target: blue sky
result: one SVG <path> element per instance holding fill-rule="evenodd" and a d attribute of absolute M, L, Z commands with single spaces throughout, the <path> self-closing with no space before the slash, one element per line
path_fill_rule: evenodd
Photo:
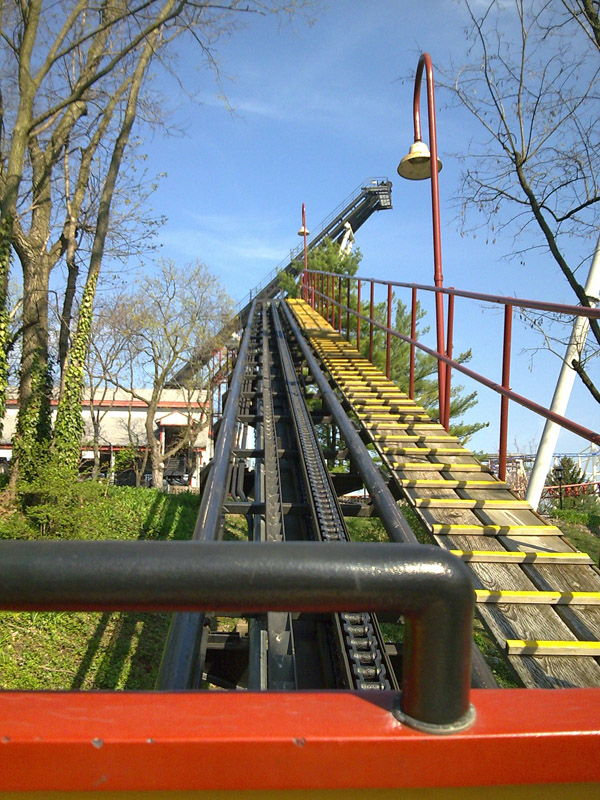
<path fill-rule="evenodd" d="M 300 17 L 290 25 L 269 17 L 254 17 L 217 46 L 221 87 L 190 43 L 181 47 L 175 67 L 181 82 L 194 97 L 187 96 L 174 78 L 157 77 L 157 87 L 167 97 L 172 129 L 184 129 L 185 135 L 153 134 L 146 139 L 149 173 L 166 172 L 152 201 L 153 209 L 169 219 L 159 235 L 163 255 L 182 263 L 198 258 L 209 266 L 237 302 L 297 245 L 302 201 L 306 203 L 308 228 L 314 229 L 365 177 L 388 176 L 393 182 L 393 210 L 374 214 L 357 233 L 356 241 L 364 256 L 360 274 L 432 284 L 430 182 L 406 182 L 396 175 L 396 166 L 412 141 L 412 80 L 420 52 L 428 50 L 437 63 L 466 60 L 465 11 L 453 0 L 383 0 L 355 2 L 336 0 L 321 4 L 310 27 Z M 460 237 L 455 202 L 461 167 L 452 153 L 466 152 L 474 124 L 463 111 L 446 108 L 446 98 L 437 91 L 438 147 L 445 166 L 440 176 L 444 283 L 459 288 L 565 302 L 573 301 L 565 281 L 544 255 L 529 256 L 525 267 L 502 258 L 512 247 L 510 236 L 486 245 L 486 235 Z M 501 313 L 464 301 L 457 303 L 456 351 L 473 347 L 472 367 L 499 381 L 501 372 Z M 530 333 L 515 321 L 513 352 L 513 389 L 549 406 L 560 362 L 544 353 L 535 357 L 520 351 L 534 343 Z M 490 421 L 490 428 L 477 435 L 471 446 L 492 451 L 497 448 L 499 398 L 483 388 L 473 418 Z M 534 416 L 511 405 L 510 449 L 533 450 L 543 424 Z M 576 389 L 569 410 L 582 424 L 598 429 L 597 405 Z M 588 443 L 563 433 L 558 449 L 571 451 L 582 450 Z"/>

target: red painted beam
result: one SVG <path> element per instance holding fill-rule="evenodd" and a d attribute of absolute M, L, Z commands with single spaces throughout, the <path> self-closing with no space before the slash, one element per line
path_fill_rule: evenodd
<path fill-rule="evenodd" d="M 388 710 L 392 693 L 109 693 L 0 693 L 0 791 L 178 790 L 247 789 L 306 789 L 477 786 L 517 784 L 600 782 L 600 689 L 566 690 L 481 690 L 471 693 L 478 717 L 473 728 L 447 737 L 420 733 L 397 722 Z"/>

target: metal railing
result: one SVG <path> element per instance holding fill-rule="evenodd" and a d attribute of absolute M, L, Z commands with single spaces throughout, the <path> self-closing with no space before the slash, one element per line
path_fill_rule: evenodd
<path fill-rule="evenodd" d="M 308 238 L 307 246 L 309 250 L 323 238 L 323 233 L 349 205 L 358 199 L 366 189 L 373 188 L 382 183 L 387 183 L 388 179 L 384 177 L 370 177 L 361 182 L 337 207 L 316 226 L 317 233 Z M 302 255 L 305 243 L 301 243 L 296 247 L 263 278 L 236 306 L 234 316 L 238 314 L 266 287 L 275 279 L 280 272 L 288 267 Z"/>
<path fill-rule="evenodd" d="M 234 542 L 2 541 L 0 545 L 0 608 L 14 610 L 142 610 L 215 611 L 235 607 L 251 614 L 285 610 L 312 613 L 329 613 L 364 610 L 402 614 L 406 621 L 403 661 L 402 694 L 395 698 L 395 714 L 406 723 L 433 733 L 449 733 L 469 726 L 475 718 L 470 703 L 470 650 L 474 592 L 467 567 L 453 555 L 435 546 L 356 543 L 343 547 L 325 548 L 312 542 Z"/>
<path fill-rule="evenodd" d="M 438 384 L 438 402 L 443 414 L 439 419 L 447 431 L 449 426 L 450 399 L 452 370 L 456 370 L 501 395 L 498 477 L 503 481 L 506 476 L 506 465 L 509 400 L 514 402 L 595 444 L 600 444 L 600 434 L 511 390 L 510 382 L 512 326 L 514 308 L 551 312 L 571 316 L 583 316 L 593 319 L 600 319 L 600 308 L 592 308 L 467 291 L 413 283 L 390 281 L 369 277 L 341 275 L 336 273 L 308 270 L 301 280 L 302 297 L 342 334 L 343 328 L 349 342 L 353 326 L 358 350 L 360 349 L 363 323 L 368 325 L 369 344 L 368 357 L 373 362 L 374 328 L 383 331 L 386 336 L 386 374 L 389 379 L 391 372 L 391 344 L 393 337 L 405 342 L 410 346 L 409 375 L 409 396 L 414 399 L 416 348 L 446 364 L 444 385 Z M 502 375 L 500 384 L 452 359 L 454 320 L 454 302 L 456 297 L 476 300 L 504 306 L 504 328 L 502 350 Z M 447 295 L 447 323 L 446 350 L 443 354 L 419 341 L 417 337 L 418 292 L 434 293 L 438 296 Z M 411 291 L 410 315 L 412 332 L 408 336 L 392 328 L 393 292 L 394 287 Z M 375 320 L 374 290 L 376 285 L 387 287 L 387 325 Z M 369 300 L 366 304 L 362 298 L 363 284 L 370 284 Z M 356 308 L 352 307 L 351 287 L 356 284 Z M 357 321 L 351 326 L 351 317 Z M 361 312 L 368 306 L 368 313 Z M 345 315 L 346 325 L 341 322 Z"/>

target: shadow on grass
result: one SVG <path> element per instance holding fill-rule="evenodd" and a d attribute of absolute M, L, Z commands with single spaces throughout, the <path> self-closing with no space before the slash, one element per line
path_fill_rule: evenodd
<path fill-rule="evenodd" d="M 165 613 L 124 612 L 117 614 L 103 614 L 90 638 L 87 648 L 71 686 L 72 689 L 79 689 L 91 682 L 92 689 L 112 689 L 117 688 L 142 690 L 153 688 L 158 672 L 162 651 L 172 615 Z M 166 495 L 157 492 L 146 515 L 138 540 L 185 540 L 191 538 L 199 505 L 199 496 L 190 494 Z M 92 677 L 91 670 L 102 649 L 101 660 Z M 108 643 L 104 642 L 109 627 L 113 627 Z M 123 681 L 122 677 L 125 670 L 127 674 Z"/>

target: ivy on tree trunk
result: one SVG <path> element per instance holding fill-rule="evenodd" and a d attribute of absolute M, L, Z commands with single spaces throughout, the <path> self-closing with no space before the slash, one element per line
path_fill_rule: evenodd
<path fill-rule="evenodd" d="M 7 291 L 11 252 L 11 218 L 7 216 L 0 221 L 0 436 L 3 429 L 4 418 L 6 410 L 6 396 L 8 384 L 8 351 L 10 334 L 9 327 L 9 314 L 7 308 Z"/>

